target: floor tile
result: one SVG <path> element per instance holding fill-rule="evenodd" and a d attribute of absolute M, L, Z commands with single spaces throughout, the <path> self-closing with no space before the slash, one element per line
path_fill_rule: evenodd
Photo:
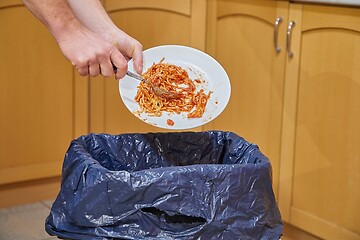
<path fill-rule="evenodd" d="M 53 237 L 47 234 L 44 229 L 45 219 L 49 215 L 52 204 L 54 200 L 46 200 L 34 204 L 24 205 L 12 208 L 0 209 L 0 240 L 54 240 L 58 237 Z M 284 236 L 282 236 L 281 240 L 321 240 L 311 235 L 304 232 L 288 224 L 284 224 Z"/>
<path fill-rule="evenodd" d="M 41 203 L 37 203 L 35 204 L 24 205 L 16 207 L 4 209 L 0 209 L 0 240 L 33 240 L 54 239 L 45 232 L 44 227 L 45 220 L 51 211 Z"/>

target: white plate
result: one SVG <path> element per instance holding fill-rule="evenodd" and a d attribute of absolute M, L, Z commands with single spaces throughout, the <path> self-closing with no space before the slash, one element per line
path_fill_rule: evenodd
<path fill-rule="evenodd" d="M 205 80 L 205 84 L 197 85 L 196 92 L 203 88 L 206 93 L 213 91 L 206 106 L 204 114 L 201 118 L 197 118 L 187 119 L 187 113 L 178 114 L 163 112 L 161 117 L 150 116 L 145 113 L 139 113 L 140 107 L 134 98 L 137 93 L 137 87 L 140 83 L 139 81 L 127 76 L 119 81 L 119 89 L 121 97 L 126 107 L 137 117 L 148 124 L 165 129 L 188 129 L 201 126 L 216 118 L 225 108 L 230 98 L 231 88 L 229 79 L 223 67 L 213 58 L 207 54 L 196 49 L 184 46 L 174 45 L 164 45 L 145 50 L 143 53 L 144 59 L 144 72 L 151 67 L 153 63 L 158 63 L 164 57 L 164 63 L 174 64 L 183 68 L 187 71 L 191 80 L 198 78 Z M 128 64 L 128 70 L 134 72 L 132 59 Z M 167 124 L 169 118 L 175 123 L 172 127 Z"/>

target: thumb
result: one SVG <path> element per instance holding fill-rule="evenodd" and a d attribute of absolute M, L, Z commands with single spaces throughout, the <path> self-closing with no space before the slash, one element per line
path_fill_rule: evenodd
<path fill-rule="evenodd" d="M 134 69 L 135 69 L 137 73 L 141 74 L 143 70 L 143 57 L 142 48 L 140 47 L 135 47 L 133 53 L 132 58 L 133 56 L 133 63 Z"/>

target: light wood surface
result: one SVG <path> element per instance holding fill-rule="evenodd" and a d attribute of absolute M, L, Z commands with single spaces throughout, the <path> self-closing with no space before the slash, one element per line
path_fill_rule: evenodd
<path fill-rule="evenodd" d="M 191 15 L 191 8 L 192 0 L 166 0 L 168 1 L 160 0 L 119 0 L 104 0 L 106 8 L 108 12 L 115 12 L 132 10 L 141 9 L 153 9 L 157 11 L 168 11 L 189 16 Z M 137 20 L 138 26 L 142 26 L 141 22 L 142 23 L 146 23 L 149 19 L 146 18 L 139 15 L 138 22 Z M 200 2 L 205 2 L 203 1 L 197 1 Z"/>
<path fill-rule="evenodd" d="M 104 0 L 104 4 L 113 20 L 126 32 L 140 41 L 145 49 L 162 44 L 182 44 L 205 50 L 224 66 L 230 77 L 232 88 L 230 103 L 222 115 L 204 127 L 192 130 L 227 130 L 235 132 L 249 141 L 258 144 L 261 150 L 271 161 L 273 168 L 274 190 L 279 203 L 282 216 L 285 221 L 320 238 L 354 240 L 360 240 L 360 147 L 360 47 L 360 8 L 352 8 L 299 4 L 290 4 L 286 1 L 248 0 L 158 0 L 154 1 L 138 0 Z M 141 122 L 126 109 L 119 96 L 118 82 L 113 79 L 79 77 L 63 56 L 48 32 L 17 0 L 0 1 L 0 20 L 1 24 L 0 33 L 0 131 L 0 207 L 42 200 L 57 194 L 60 178 L 50 178 L 60 175 L 62 160 L 71 140 L 90 131 L 116 134 L 132 132 L 153 132 L 164 131 Z M 286 33 L 288 21 L 296 21 L 290 45 L 295 57 L 289 58 L 286 52 Z M 279 54 L 275 53 L 273 43 L 275 18 L 283 17 L 279 30 L 279 46 L 283 49 Z"/>
<path fill-rule="evenodd" d="M 61 174 L 62 161 L 56 161 L 42 162 L 37 164 L 32 162 L 32 159 L 28 159 L 29 162 L 26 164 L 12 167 L 4 168 L 0 169 L 0 185 L 26 181 L 37 179 L 46 178 L 56 176 L 60 176 Z"/>
<path fill-rule="evenodd" d="M 282 123 L 282 134 L 280 172 L 279 183 L 279 206 L 281 211 L 282 217 L 285 221 L 290 221 L 290 212 L 292 196 L 291 193 L 293 181 L 293 168 L 294 162 L 292 161 L 294 149 L 295 148 L 294 141 L 295 135 L 296 113 L 297 92 L 298 88 L 298 81 L 294 80 L 290 81 L 286 81 L 284 92 L 283 120 Z M 298 76 L 299 69 L 300 49 L 300 41 L 297 41 L 300 32 L 292 31 L 291 51 L 295 52 L 292 58 L 287 57 L 288 61 L 286 65 L 285 80 L 293 79 L 293 76 Z M 293 5 L 292 8 L 298 10 L 293 12 L 293 19 L 296 19 L 296 30 L 301 28 L 301 14 L 302 5 Z M 286 22 L 287 26 L 292 20 L 287 20 Z"/>
<path fill-rule="evenodd" d="M 86 135 L 90 132 L 89 121 L 90 123 L 89 114 L 89 90 L 90 86 L 88 77 L 83 77 L 79 75 L 73 68 L 73 85 L 74 89 L 73 102 L 74 109 L 73 110 L 74 117 L 73 122 L 74 126 L 73 127 L 73 137 L 76 138 L 82 135 Z"/>
<path fill-rule="evenodd" d="M 0 140 L 0 184 L 56 175 L 60 173 L 60 167 L 69 144 L 75 135 L 75 125 L 80 126 L 79 119 L 75 119 L 75 107 L 83 109 L 85 102 L 75 102 L 75 98 L 80 101 L 82 95 L 77 95 L 74 83 L 72 67 L 63 56 L 55 42 L 45 27 L 23 6 L 10 1 L 7 6 L 0 8 L 0 20 L 1 24 L 0 33 L 0 70 L 1 74 L 0 81 L 0 129 L 1 133 Z"/>
<path fill-rule="evenodd" d="M 293 4 L 290 8 L 290 21 L 294 20 L 296 24 L 293 34 L 292 43 L 295 58 L 287 60 L 285 98 L 284 103 L 283 138 L 281 161 L 280 196 L 279 203 L 284 219 L 296 226 L 325 239 L 337 239 L 360 240 L 360 174 L 360 129 L 359 125 L 360 119 L 360 57 L 360 9 L 343 8 Z"/>
<path fill-rule="evenodd" d="M 283 94 L 283 87 L 285 63 L 285 36 L 284 31 L 287 25 L 280 23 L 279 28 L 279 44 L 283 49 L 278 55 L 274 49 L 274 23 L 277 17 L 287 18 L 288 10 L 286 2 L 240 0 L 242 1 L 231 1 L 222 0 L 218 1 L 209 1 L 208 14 L 207 51 L 217 59 L 224 67 L 230 77 L 232 92 L 230 101 L 224 112 L 216 119 L 207 125 L 204 129 L 211 129 L 232 131 L 259 146 L 261 151 L 270 159 L 273 169 L 274 190 L 277 195 L 277 190 L 279 170 L 280 142 Z"/>
<path fill-rule="evenodd" d="M 20 7 L 24 6 L 23 5 L 23 4 L 21 0 L 1 0 L 0 3 L 0 9 L 9 8 L 21 6 Z"/>
<path fill-rule="evenodd" d="M 4 185 L 0 185 L 0 208 L 5 208 L 25 204 L 34 203 L 39 201 L 48 200 L 54 200 L 59 192 L 60 188 L 60 184 L 61 180 L 60 177 L 54 177 L 50 178 L 46 178 L 24 182 L 10 184 Z"/>

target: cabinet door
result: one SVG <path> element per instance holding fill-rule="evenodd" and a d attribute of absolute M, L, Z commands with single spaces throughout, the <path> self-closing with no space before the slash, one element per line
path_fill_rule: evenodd
<path fill-rule="evenodd" d="M 75 108 L 79 105 L 74 104 L 76 96 L 75 89 L 78 85 L 74 84 L 72 67 L 63 56 L 55 42 L 45 27 L 22 5 L 21 1 L 10 0 L 0 2 L 0 42 L 0 147 L 0 184 L 9 183 L 51 176 L 60 175 L 62 162 L 69 143 L 76 134 Z"/>
<path fill-rule="evenodd" d="M 290 10 L 290 20 L 295 22 L 291 45 L 294 57 L 288 59 L 286 73 L 286 86 L 284 102 L 283 141 L 281 159 L 280 198 L 279 202 L 283 218 L 290 223 L 325 239 L 360 239 L 360 132 L 360 9 L 325 6 L 292 4 Z"/>
<path fill-rule="evenodd" d="M 209 1 L 208 12 L 207 51 L 221 63 L 230 77 L 232 91 L 229 104 L 221 115 L 206 126 L 206 129 L 211 129 L 232 131 L 259 146 L 261 150 L 271 161 L 273 168 L 274 191 L 277 193 L 278 172 L 279 166 L 280 143 L 282 111 L 284 70 L 285 62 L 285 33 L 286 25 L 283 19 L 287 19 L 288 7 L 287 2 L 243 0 L 235 1 L 219 0 L 217 1 Z M 274 47 L 274 23 L 278 17 L 282 17 L 283 21 L 279 23 L 278 42 L 281 51 L 277 53 Z"/>
<path fill-rule="evenodd" d="M 159 45 L 172 44 L 185 45 L 204 50 L 205 46 L 205 38 L 206 4 L 205 0 L 158 0 L 154 1 L 140 0 L 105 0 L 105 6 L 113 21 L 124 31 L 142 43 L 144 50 Z M 111 79 L 96 78 L 91 80 L 90 117 L 90 125 L 91 131 L 112 133 L 115 134 L 129 132 L 147 132 L 166 131 L 161 129 L 151 126 L 141 121 L 127 110 L 120 97 L 118 87 L 118 81 Z M 191 130 L 201 130 L 199 128 Z"/>

